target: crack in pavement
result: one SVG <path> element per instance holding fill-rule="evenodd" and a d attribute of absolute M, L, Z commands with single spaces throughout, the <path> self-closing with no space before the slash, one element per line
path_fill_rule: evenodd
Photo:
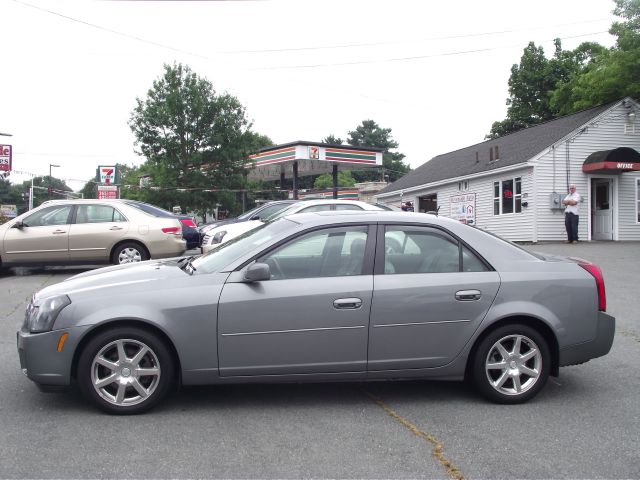
<path fill-rule="evenodd" d="M 421 438 L 433 446 L 432 452 L 432 456 L 438 460 L 440 464 L 444 467 L 449 477 L 454 480 L 465 480 L 465 478 L 457 467 L 454 466 L 453 462 L 444 455 L 444 447 L 442 443 L 432 435 L 421 430 L 409 421 L 390 408 L 383 400 L 361 387 L 360 390 L 371 399 L 387 413 L 391 417 L 405 427 L 415 435 Z"/>

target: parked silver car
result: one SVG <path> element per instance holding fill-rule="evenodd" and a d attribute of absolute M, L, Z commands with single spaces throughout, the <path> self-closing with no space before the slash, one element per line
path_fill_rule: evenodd
<path fill-rule="evenodd" d="M 137 262 L 154 258 L 176 257 L 184 253 L 186 245 L 182 235 L 182 226 L 177 218 L 168 218 L 148 213 L 122 200 L 51 200 L 33 209 L 0 226 L 0 267 L 53 265 L 114 263 L 119 264 Z"/>
<path fill-rule="evenodd" d="M 615 319 L 607 314 L 604 282 L 598 267 L 583 260 L 538 256 L 476 228 L 428 214 L 366 211 L 306 213 L 288 216 L 252 230 L 204 256 L 109 267 L 81 274 L 35 293 L 18 336 L 18 349 L 23 372 L 43 389 L 68 386 L 76 382 L 85 396 L 101 409 L 113 413 L 138 413 L 153 407 L 179 382 L 190 385 L 254 382 L 365 380 L 433 378 L 460 380 L 469 376 L 486 397 L 500 403 L 519 403 L 533 398 L 543 387 L 549 375 L 557 376 L 561 366 L 581 363 L 609 352 L 614 337 Z"/>

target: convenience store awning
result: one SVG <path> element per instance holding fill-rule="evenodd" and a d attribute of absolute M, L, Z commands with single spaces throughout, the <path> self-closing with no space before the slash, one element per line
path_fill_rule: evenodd
<path fill-rule="evenodd" d="M 325 174 L 340 170 L 357 170 L 381 167 L 383 149 L 371 147 L 356 147 L 345 145 L 335 145 L 302 141 L 290 143 L 278 145 L 260 150 L 257 154 L 250 156 L 246 164 L 249 171 L 248 176 L 249 180 L 279 180 L 296 178 L 300 176 Z"/>

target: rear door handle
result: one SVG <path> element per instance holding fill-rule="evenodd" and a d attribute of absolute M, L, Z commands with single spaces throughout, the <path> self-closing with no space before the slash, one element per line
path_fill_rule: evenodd
<path fill-rule="evenodd" d="M 121 230 L 124 228 L 116 226 L 112 226 L 109 230 L 114 231 Z"/>
<path fill-rule="evenodd" d="M 54 234 L 63 234 L 67 232 L 59 229 L 52 232 Z"/>
<path fill-rule="evenodd" d="M 344 298 L 342 299 L 336 299 L 333 303 L 334 308 L 339 309 L 359 309 L 362 305 L 362 300 L 358 298 Z"/>
<path fill-rule="evenodd" d="M 478 290 L 462 290 L 457 292 L 456 292 L 455 296 L 456 300 L 461 301 L 473 301 L 481 299 L 481 292 Z"/>

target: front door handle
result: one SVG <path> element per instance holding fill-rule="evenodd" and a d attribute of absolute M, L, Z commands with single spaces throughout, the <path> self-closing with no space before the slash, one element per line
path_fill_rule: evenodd
<path fill-rule="evenodd" d="M 52 232 L 54 234 L 63 234 L 67 232 L 59 229 Z"/>
<path fill-rule="evenodd" d="M 124 228 L 116 226 L 112 226 L 109 230 L 114 231 L 121 230 Z"/>
<path fill-rule="evenodd" d="M 456 300 L 461 301 L 475 301 L 481 299 L 481 292 L 478 290 L 462 290 L 457 292 L 456 292 L 455 296 Z"/>
<path fill-rule="evenodd" d="M 362 305 L 362 300 L 358 298 L 343 298 L 341 299 L 336 299 L 333 303 L 334 308 L 339 309 L 359 309 Z"/>

